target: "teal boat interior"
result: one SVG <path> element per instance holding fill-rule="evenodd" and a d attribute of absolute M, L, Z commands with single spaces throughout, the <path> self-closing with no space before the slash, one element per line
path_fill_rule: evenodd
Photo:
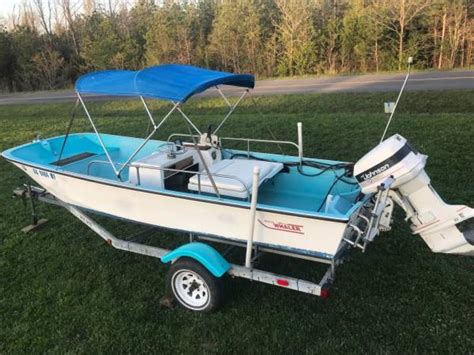
<path fill-rule="evenodd" d="M 84 177 L 93 180 L 171 194 L 186 194 L 193 198 L 217 199 L 232 203 L 249 204 L 249 194 L 252 186 L 242 173 L 246 166 L 262 165 L 262 178 L 258 191 L 258 206 L 282 211 L 294 211 L 311 215 L 321 215 L 338 219 L 347 219 L 362 204 L 360 188 L 353 177 L 345 175 L 345 167 L 325 169 L 320 166 L 337 166 L 342 162 L 304 158 L 306 165 L 300 166 L 298 157 L 219 148 L 215 149 L 206 149 L 190 142 L 182 144 L 184 152 L 181 160 L 179 151 L 175 151 L 175 157 L 170 157 L 169 150 L 170 142 L 155 140 L 146 141 L 140 138 L 103 134 L 99 136 L 94 133 L 69 134 L 65 145 L 65 136 L 39 140 L 8 150 L 2 153 L 6 159 L 47 171 Z M 245 189 L 232 190 L 231 174 L 221 176 L 216 173 L 215 180 L 218 184 L 219 195 L 214 191 L 203 166 L 199 162 L 200 158 L 196 150 L 201 150 L 201 159 L 204 154 L 219 156 L 214 163 L 210 157 L 209 168 L 219 165 L 228 167 L 237 161 L 236 183 L 243 185 Z M 201 186 L 192 188 L 192 181 L 200 174 Z M 173 163 L 167 165 L 153 164 L 163 158 Z M 127 162 L 141 144 L 144 144 L 131 161 Z M 106 148 L 114 167 L 110 163 L 102 145 Z M 272 164 L 270 171 L 267 167 L 268 163 Z M 116 172 L 121 169 L 120 176 Z M 160 183 L 154 183 L 161 178 Z M 141 174 L 141 179 L 136 175 Z"/>
<path fill-rule="evenodd" d="M 95 133 L 80 133 L 38 140 L 1 153 L 6 159 L 34 167 L 47 174 L 51 172 L 134 189 L 189 197 L 249 206 L 252 196 L 257 196 L 258 207 L 273 210 L 347 221 L 369 197 L 362 194 L 358 183 L 352 175 L 353 164 L 335 161 L 304 158 L 302 124 L 298 122 L 298 143 L 283 141 L 253 140 L 262 142 L 289 144 L 298 149 L 298 156 L 289 156 L 236 150 L 223 144 L 217 133 L 241 101 L 255 85 L 255 78 L 249 74 L 233 74 L 185 65 L 165 64 L 136 71 L 122 70 L 105 70 L 84 75 L 76 81 L 77 107 L 80 101 Z M 93 94 L 136 97 L 140 99 L 150 120 L 151 133 L 145 138 L 137 138 L 98 133 L 81 94 Z M 203 134 L 192 122 L 182 109 L 182 105 L 192 96 L 211 88 L 216 89 L 230 109 L 216 129 Z M 190 135 L 186 138 L 189 142 L 152 140 L 153 136 L 170 115 L 177 110 L 187 123 Z M 172 104 L 171 110 L 159 121 L 154 118 L 144 98 L 165 100 Z M 238 87 L 243 89 L 242 94 L 231 104 L 218 85 Z M 69 128 L 75 118 L 72 114 Z"/>

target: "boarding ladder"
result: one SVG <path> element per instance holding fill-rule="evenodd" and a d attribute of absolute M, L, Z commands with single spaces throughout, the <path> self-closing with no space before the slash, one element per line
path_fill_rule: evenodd
<path fill-rule="evenodd" d="M 364 253 L 370 241 L 371 243 L 381 231 L 386 231 L 390 229 L 391 216 L 393 208 L 393 202 L 389 195 L 391 187 L 396 179 L 390 177 L 378 186 L 377 192 L 374 198 L 374 206 L 368 209 L 361 208 L 355 220 L 349 224 L 353 231 L 352 236 L 356 235 L 355 239 L 347 238 L 343 239 L 350 245 L 354 247 L 360 248 Z"/>

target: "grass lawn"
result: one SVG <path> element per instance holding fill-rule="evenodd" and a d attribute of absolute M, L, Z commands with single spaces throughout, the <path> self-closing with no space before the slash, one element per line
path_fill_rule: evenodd
<path fill-rule="evenodd" d="M 474 260 L 467 257 L 433 254 L 419 237 L 412 236 L 398 209 L 393 230 L 377 238 L 365 254 L 354 250 L 340 268 L 329 299 L 324 300 L 314 296 L 238 279 L 227 282 L 227 301 L 219 312 L 208 315 L 195 314 L 181 309 L 161 309 L 157 303 L 165 291 L 164 282 L 167 267 L 157 259 L 125 253 L 110 248 L 90 230 L 64 210 L 43 204 L 39 209 L 41 215 L 51 220 L 45 228 L 26 236 L 19 230 L 30 222 L 27 208 L 20 202 L 10 198 L 12 189 L 26 181 L 20 170 L 0 159 L 0 353 L 75 352 L 87 353 L 106 352 L 255 352 L 260 353 L 289 352 L 390 352 L 394 353 L 423 352 L 470 353 L 474 347 Z M 356 161 L 379 141 L 386 120 L 382 102 L 394 99 L 395 93 L 378 94 L 337 94 L 257 97 L 257 108 L 248 99 L 220 133 L 224 136 L 264 137 L 282 139 L 296 140 L 296 122 L 304 122 L 305 155 L 338 160 Z M 445 200 L 453 204 L 474 205 L 473 177 L 474 173 L 474 91 L 412 92 L 405 96 L 390 131 L 404 135 L 416 149 L 429 156 L 427 170 L 434 187 Z M 37 131 L 46 137 L 64 133 L 72 104 L 23 106 L 1 106 L 0 111 L 0 150 L 30 141 Z M 146 115 L 138 103 L 132 101 L 92 103 L 90 108 L 102 132 L 144 136 L 146 129 Z M 208 123 L 216 124 L 226 109 L 216 98 L 190 101 L 186 111 L 204 129 Z M 315 264 L 273 257 L 262 259 L 262 268 L 312 277 L 319 269 Z M 186 132 L 180 116 L 175 115 L 157 137 L 166 138 L 172 132 Z M 167 232 L 153 236 L 161 244 L 176 245 L 182 236 Z M 105 220 L 106 225 L 119 234 L 130 230 L 130 226 Z M 74 130 L 92 131 L 80 111 Z M 165 105 L 152 104 L 157 117 L 165 112 Z"/>

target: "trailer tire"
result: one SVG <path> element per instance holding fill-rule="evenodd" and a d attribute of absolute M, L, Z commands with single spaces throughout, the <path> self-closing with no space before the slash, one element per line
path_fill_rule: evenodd
<path fill-rule="evenodd" d="M 171 296 L 182 306 L 190 310 L 208 313 L 217 310 L 222 303 L 223 295 L 223 289 L 222 280 L 214 276 L 200 263 L 188 257 L 182 257 L 172 264 L 166 278 L 166 282 L 168 293 Z"/>

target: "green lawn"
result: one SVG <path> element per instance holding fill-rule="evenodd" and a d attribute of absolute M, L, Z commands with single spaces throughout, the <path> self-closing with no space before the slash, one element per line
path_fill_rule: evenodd
<path fill-rule="evenodd" d="M 28 209 L 19 201 L 11 199 L 11 190 L 26 181 L 19 170 L 0 159 L 0 353 L 75 352 L 200 352 L 377 352 L 387 353 L 429 352 L 468 353 L 474 349 L 474 261 L 466 257 L 433 254 L 419 237 L 411 235 L 401 213 L 397 212 L 393 230 L 376 239 L 365 254 L 354 249 L 339 270 L 330 298 L 326 300 L 292 291 L 238 279 L 227 282 L 227 301 L 218 313 L 207 315 L 196 314 L 180 309 L 160 309 L 158 302 L 164 291 L 164 281 L 167 268 L 159 260 L 114 250 L 63 209 L 41 205 L 39 213 L 51 220 L 45 228 L 26 236 L 19 230 L 29 222 Z M 337 94 L 269 97 L 257 98 L 257 107 L 250 100 L 240 108 L 222 131 L 222 135 L 271 138 L 270 129 L 276 139 L 296 139 L 296 122 L 304 122 L 305 156 L 356 161 L 379 141 L 386 119 L 383 112 L 383 101 L 394 100 L 395 93 L 379 94 Z M 415 148 L 429 156 L 427 170 L 433 185 L 443 198 L 451 203 L 474 205 L 473 177 L 474 173 L 474 91 L 448 92 L 409 93 L 404 97 L 390 132 L 403 134 Z M 45 137 L 64 133 L 71 105 L 0 106 L 0 150 L 31 140 L 37 131 Z M 146 130 L 146 116 L 137 102 L 125 101 L 109 103 L 92 103 L 91 110 L 98 119 L 100 130 L 112 133 L 143 136 Z M 217 123 L 226 108 L 216 99 L 190 101 L 187 111 L 204 129 L 208 123 Z M 321 269 L 310 263 L 273 257 L 263 258 L 261 267 L 307 277 L 319 276 Z M 179 116 L 174 115 L 158 137 L 165 138 L 172 132 L 186 132 Z M 183 237 L 169 232 L 153 236 L 160 244 L 177 245 Z M 120 235 L 130 230 L 131 226 L 105 220 L 106 225 Z M 75 130 L 91 130 L 80 111 Z M 165 112 L 165 106 L 156 104 L 152 106 L 157 116 Z"/>

